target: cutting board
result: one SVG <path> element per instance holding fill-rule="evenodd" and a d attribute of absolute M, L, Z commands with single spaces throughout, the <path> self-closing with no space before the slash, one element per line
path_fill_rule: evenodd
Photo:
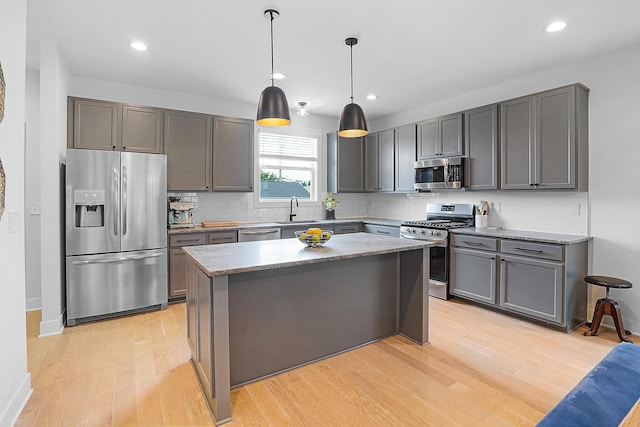
<path fill-rule="evenodd" d="M 233 221 L 201 221 L 201 226 L 206 228 L 211 227 L 235 226 L 239 225 L 239 222 Z"/>

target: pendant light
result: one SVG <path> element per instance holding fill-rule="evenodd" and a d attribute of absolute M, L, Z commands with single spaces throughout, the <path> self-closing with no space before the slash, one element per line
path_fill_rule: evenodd
<path fill-rule="evenodd" d="M 264 13 L 265 18 L 270 19 L 271 27 L 271 85 L 266 87 L 262 92 L 258 103 L 257 120 L 257 124 L 264 126 L 285 126 L 291 123 L 288 103 L 284 91 L 279 87 L 275 86 L 273 51 L 273 20 L 279 16 L 279 11 L 272 9 L 267 9 Z"/>
<path fill-rule="evenodd" d="M 359 42 L 357 38 L 350 37 L 345 40 L 346 45 L 350 46 L 351 50 L 351 102 L 344 107 L 340 117 L 339 130 L 338 135 L 343 137 L 352 138 L 364 136 L 368 134 L 366 121 L 363 110 L 358 104 L 354 103 L 353 88 L 353 46 Z"/>

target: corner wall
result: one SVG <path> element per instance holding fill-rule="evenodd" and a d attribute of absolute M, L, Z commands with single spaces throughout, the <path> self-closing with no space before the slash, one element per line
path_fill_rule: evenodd
<path fill-rule="evenodd" d="M 2 288 L 0 334 L 2 341 L 2 353 L 0 367 L 0 427 L 12 426 L 15 422 L 31 393 L 30 375 L 27 371 L 25 297 L 24 194 L 25 171 L 24 166 L 25 136 L 25 67 L 26 45 L 26 2 L 22 0 L 3 0 L 0 15 L 0 60 L 6 85 L 5 117 L 0 126 L 0 156 L 6 176 L 6 188 L 5 209 L 0 222 L 0 271 Z"/>

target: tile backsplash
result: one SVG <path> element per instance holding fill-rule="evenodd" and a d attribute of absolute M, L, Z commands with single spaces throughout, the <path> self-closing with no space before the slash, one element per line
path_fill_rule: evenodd
<path fill-rule="evenodd" d="M 336 218 L 367 217 L 377 217 L 404 220 L 416 220 L 425 218 L 425 207 L 427 203 L 468 203 L 477 204 L 482 200 L 489 201 L 488 225 L 509 229 L 585 235 L 589 233 L 589 200 L 587 192 L 552 191 L 548 192 L 510 191 L 477 192 L 467 191 L 449 191 L 437 193 L 411 193 L 407 194 L 385 193 L 338 193 L 337 198 L 340 202 L 336 210 Z M 270 206 L 255 203 L 254 193 L 242 193 L 172 192 L 167 195 L 196 203 L 193 213 L 193 222 L 198 223 L 205 220 L 221 221 L 260 222 L 287 221 L 289 214 L 289 203 Z M 293 207 L 297 220 L 324 219 L 324 209 L 319 202 L 311 205 L 301 203 L 299 207 Z"/>

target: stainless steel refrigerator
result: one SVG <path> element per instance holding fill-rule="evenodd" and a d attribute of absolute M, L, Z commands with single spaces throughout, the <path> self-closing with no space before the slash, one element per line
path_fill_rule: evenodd
<path fill-rule="evenodd" d="M 67 153 L 66 174 L 66 279 L 67 325 L 72 326 L 77 323 L 154 307 L 166 308 L 167 300 L 166 155 L 90 150 L 68 149 Z"/>

